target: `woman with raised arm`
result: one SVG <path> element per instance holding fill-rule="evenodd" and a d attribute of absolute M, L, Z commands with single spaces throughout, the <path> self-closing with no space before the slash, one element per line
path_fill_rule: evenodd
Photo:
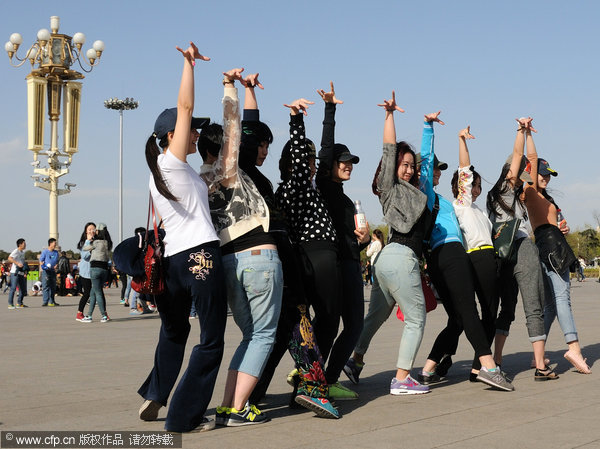
<path fill-rule="evenodd" d="M 530 218 L 540 259 L 544 277 L 545 293 L 544 318 L 544 328 L 547 336 L 552 323 L 557 316 L 569 350 L 563 355 L 580 373 L 587 374 L 592 373 L 590 369 L 582 355 L 571 307 L 570 296 L 570 268 L 577 263 L 577 259 L 567 242 L 564 233 L 569 232 L 562 219 L 558 219 L 559 208 L 546 190 L 551 175 L 558 176 L 557 172 L 551 169 L 547 161 L 538 157 L 531 132 L 536 132 L 532 125 L 532 118 L 518 120 L 524 130 L 529 164 L 526 169 L 531 177 L 531 182 L 524 184 L 522 197 Z M 566 229 L 561 230 L 559 223 Z"/>
<path fill-rule="evenodd" d="M 290 352 L 296 363 L 298 375 L 292 377 L 297 385 L 296 402 L 314 409 L 320 416 L 339 417 L 339 412 L 328 402 L 329 387 L 324 376 L 324 361 L 321 354 L 316 322 L 319 326 L 319 331 L 331 323 L 330 304 L 336 302 L 339 273 L 335 243 L 335 232 L 320 193 L 313 187 L 312 180 L 316 171 L 315 161 L 316 155 L 314 144 L 306 138 L 303 118 L 312 102 L 302 98 L 284 106 L 290 108 L 290 139 L 284 146 L 279 163 L 280 173 L 282 182 L 275 193 L 275 197 L 278 209 L 284 213 L 289 231 L 289 238 L 293 245 L 291 259 L 301 258 L 303 262 L 297 264 L 305 304 L 297 304 L 295 313 L 289 313 L 293 320 L 292 338 L 288 338 Z M 315 319 L 311 325 L 308 310 L 310 304 L 315 312 Z M 339 316 L 332 318 L 339 321 Z"/>
<path fill-rule="evenodd" d="M 161 216 L 166 234 L 164 241 L 164 262 L 166 289 L 164 295 L 155 296 L 161 320 L 160 335 L 154 358 L 154 368 L 138 392 L 145 400 L 139 411 L 140 418 L 147 421 L 156 420 L 161 407 L 166 406 L 169 395 L 179 375 L 190 329 L 189 316 L 192 300 L 195 304 L 201 331 L 199 344 L 193 348 L 188 365 L 173 394 L 165 422 L 165 430 L 176 432 L 202 431 L 214 428 L 214 420 L 209 420 L 205 415 L 213 390 L 223 353 L 227 307 L 225 297 L 223 271 L 218 238 L 212 223 L 208 203 L 208 187 L 187 162 L 187 156 L 196 152 L 197 131 L 207 120 L 192 117 L 194 106 L 194 72 L 195 60 L 210 60 L 200 54 L 196 46 L 191 43 L 185 51 L 177 47 L 184 57 L 183 70 L 176 109 L 167 109 L 157 118 L 152 135 L 146 143 L 146 160 L 151 171 L 150 190 L 157 214 Z"/>
<path fill-rule="evenodd" d="M 335 143 L 335 113 L 337 105 L 344 103 L 336 97 L 332 81 L 329 93 L 321 89 L 317 91 L 325 103 L 325 112 L 318 169 L 316 176 L 316 184 L 325 202 L 337 236 L 338 255 L 341 268 L 339 309 L 343 327 L 342 331 L 336 339 L 337 327 L 328 330 L 335 339 L 329 355 L 326 376 L 327 381 L 330 386 L 330 398 L 343 400 L 358 398 L 358 394 L 340 384 L 338 380 L 345 364 L 352 353 L 363 327 L 364 311 L 364 289 L 360 261 L 360 253 L 370 242 L 368 223 L 364 228 L 356 229 L 354 220 L 355 208 L 353 201 L 344 193 L 343 183 L 350 180 L 354 164 L 359 163 L 359 158 L 351 153 L 346 145 Z M 319 341 L 325 359 L 329 351 L 326 342 Z"/>
<path fill-rule="evenodd" d="M 314 362 L 318 349 L 310 342 L 312 335 L 307 314 L 306 298 L 299 261 L 290 241 L 289 225 L 276 199 L 272 184 L 259 170 L 268 155 L 269 146 L 273 138 L 268 126 L 259 120 L 259 111 L 255 91 L 256 87 L 264 89 L 258 78 L 258 74 L 253 74 L 239 80 L 245 87 L 244 111 L 239 159 L 240 168 L 246 173 L 255 185 L 267 206 L 269 215 L 268 235 L 275 242 L 280 259 L 283 278 L 283 292 L 281 298 L 281 312 L 277 326 L 274 345 L 257 384 L 249 398 L 250 404 L 257 404 L 265 395 L 276 368 L 285 352 L 289 349 L 299 371 L 306 371 L 303 367 Z M 331 418 L 339 418 L 339 413 L 329 402 L 325 396 L 327 392 L 326 387 L 316 376 L 311 380 L 301 374 L 300 383 L 292 394 L 292 401 L 313 410 L 320 416 Z M 298 333 L 298 326 L 302 323 L 302 333 Z M 310 340 L 307 345 L 304 339 Z"/>
<path fill-rule="evenodd" d="M 475 289 L 481 312 L 481 321 L 487 338 L 488 346 L 493 342 L 495 331 L 495 323 L 498 306 L 498 270 L 495 253 L 491 236 L 492 232 L 492 225 L 488 217 L 475 203 L 481 192 L 481 177 L 471 164 L 470 156 L 467 144 L 467 140 L 476 138 L 470 133 L 470 126 L 459 132 L 459 169 L 454 173 L 451 184 L 454 198 L 453 205 L 462 233 L 465 247 L 473 269 L 473 278 Z M 470 381 L 475 382 L 481 366 L 479 359 L 475 356 L 470 376 Z M 460 334 L 454 336 L 457 346 Z"/>
<path fill-rule="evenodd" d="M 500 271 L 500 295 L 501 309 L 496 322 L 496 328 L 494 357 L 497 363 L 502 363 L 502 352 L 514 314 L 519 290 L 521 294 L 529 339 L 532 344 L 534 356 L 532 367 L 536 369 L 533 378 L 538 381 L 554 380 L 560 377 L 548 366 L 549 361 L 545 356 L 546 333 L 544 327 L 544 286 L 538 251 L 530 238 L 531 228 L 528 214 L 521 196 L 523 181 L 531 181 L 530 174 L 525 171 L 528 161 L 524 156 L 525 134 L 529 119 L 520 119 L 512 154 L 504 165 L 500 177 L 487 195 L 487 207 L 490 218 L 493 222 L 506 222 L 516 218 L 521 219 L 520 226 L 515 235 L 514 246 L 517 253 L 515 263 L 502 263 Z"/>
<path fill-rule="evenodd" d="M 283 149 L 279 164 L 282 182 L 276 193 L 278 205 L 285 214 L 289 223 L 290 237 L 293 243 L 299 247 L 303 261 L 303 273 L 305 280 L 305 290 L 308 300 L 314 311 L 313 330 L 323 358 L 326 361 L 338 331 L 341 310 L 340 305 L 339 282 L 341 275 L 338 259 L 336 232 L 323 197 L 319 191 L 313 187 L 313 179 L 316 173 L 316 150 L 313 142 L 306 138 L 303 118 L 309 105 L 314 103 L 303 99 L 299 99 L 286 106 L 290 108 L 290 139 Z"/>
<path fill-rule="evenodd" d="M 218 425 L 229 426 L 240 426 L 268 422 L 268 417 L 248 401 L 262 373 L 275 341 L 275 333 L 280 311 L 283 285 L 281 264 L 275 242 L 269 232 L 269 212 L 264 199 L 249 176 L 238 168 L 241 133 L 240 110 L 235 80 L 243 81 L 241 74 L 244 69 L 234 69 L 223 73 L 224 96 L 223 143 L 216 159 L 209 167 L 203 167 L 201 176 L 209 185 L 209 203 L 214 225 L 220 239 L 227 290 L 227 299 L 235 321 L 242 333 L 242 339 L 230 361 L 222 403 L 217 409 L 216 420 Z"/>
<path fill-rule="evenodd" d="M 317 379 L 307 382 L 307 377 L 302 374 L 304 365 L 309 359 L 311 365 L 315 355 L 301 354 L 303 348 L 313 350 L 313 344 L 305 344 L 304 338 L 312 339 L 312 331 L 308 332 L 309 326 L 304 326 L 302 335 L 296 331 L 300 322 L 304 323 L 309 322 L 307 311 L 307 298 L 301 273 L 302 269 L 295 250 L 291 243 L 290 226 L 286 216 L 277 200 L 272 184 L 259 170 L 266 160 L 273 137 L 267 125 L 259 120 L 260 116 L 255 91 L 257 87 L 264 89 L 258 78 L 258 74 L 253 74 L 240 81 L 245 85 L 245 94 L 242 127 L 243 131 L 240 148 L 240 167 L 252 180 L 268 206 L 270 220 L 268 230 L 276 244 L 282 266 L 283 278 L 283 288 L 281 312 L 277 327 L 275 343 L 258 383 L 250 397 L 250 403 L 258 403 L 265 395 L 277 367 L 285 352 L 289 350 L 297 367 L 293 374 L 300 372 L 300 376 L 292 376 L 295 386 L 290 403 L 298 403 L 314 411 L 321 416 L 337 418 L 340 414 L 324 397 L 327 388 Z"/>
<path fill-rule="evenodd" d="M 469 259 L 463 245 L 462 233 L 452 204 L 434 191 L 434 186 L 438 185 L 442 169 L 447 168 L 447 164 L 442 165 L 434 154 L 434 141 L 433 122 L 444 124 L 439 118 L 440 112 L 425 115 L 425 119 L 421 149 L 421 165 L 420 188 L 427 196 L 427 207 L 433 212 L 435 219 L 433 228 L 428 239 L 430 251 L 427 259 L 429 272 L 448 315 L 447 326 L 437 337 L 422 372 L 418 377 L 422 383 L 428 384 L 440 381 L 452 363 L 451 356 L 455 353 L 456 347 L 452 336 L 464 331 L 482 366 L 476 379 L 495 388 L 511 392 L 514 388 L 494 362 L 484 328 L 481 323 L 475 301 L 475 288 Z"/>
<path fill-rule="evenodd" d="M 379 105 L 385 109 L 385 117 L 383 139 L 383 154 L 373 180 L 373 193 L 379 197 L 386 223 L 390 226 L 389 242 L 381 251 L 374 264 L 374 283 L 371 293 L 368 313 L 364 320 L 364 327 L 352 356 L 343 369 L 353 383 L 358 383 L 364 356 L 374 335 L 389 316 L 397 304 L 405 314 L 405 324 L 400 343 L 395 377 L 391 380 L 390 395 L 424 394 L 429 392 L 429 387 L 420 384 L 409 375 L 422 340 L 426 318 L 425 299 L 422 291 L 419 260 L 422 255 L 423 241 L 430 213 L 426 206 L 427 198 L 418 188 L 418 174 L 415 168 L 415 153 L 406 142 L 397 142 L 393 115 L 395 111 L 405 112 L 396 105 L 395 94 L 392 90 L 392 98 Z"/>

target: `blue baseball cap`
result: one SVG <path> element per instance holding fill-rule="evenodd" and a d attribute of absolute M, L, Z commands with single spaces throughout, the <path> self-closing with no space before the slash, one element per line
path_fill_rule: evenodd
<path fill-rule="evenodd" d="M 161 139 L 165 137 L 168 132 L 174 131 L 177 119 L 177 108 L 170 108 L 164 110 L 158 117 L 154 126 L 154 133 L 156 138 Z M 191 125 L 191 129 L 200 129 L 210 122 L 210 118 L 202 118 L 192 117 Z"/>
<path fill-rule="evenodd" d="M 558 176 L 558 172 L 550 168 L 549 164 L 545 159 L 539 158 L 538 159 L 538 173 L 543 176 L 550 175 L 554 176 Z"/>

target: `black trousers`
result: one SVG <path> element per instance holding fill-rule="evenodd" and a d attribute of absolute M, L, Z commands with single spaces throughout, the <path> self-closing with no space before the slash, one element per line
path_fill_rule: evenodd
<path fill-rule="evenodd" d="M 91 279 L 89 278 L 85 278 L 80 276 L 79 280 L 81 283 L 83 294 L 79 302 L 78 309 L 78 311 L 83 313 L 85 307 L 89 298 L 91 290 Z"/>
<path fill-rule="evenodd" d="M 500 272 L 499 286 L 500 302 L 500 311 L 496 320 L 496 326 L 497 332 L 505 335 L 509 334 L 511 324 L 515 319 L 515 312 L 518 299 L 519 288 L 514 273 L 515 264 L 506 264 L 501 267 Z"/>
<path fill-rule="evenodd" d="M 475 284 L 470 260 L 461 243 L 451 242 L 437 247 L 428 258 L 428 268 L 431 279 L 440 296 L 448 317 L 446 328 L 441 331 L 435 341 L 428 358 L 436 362 L 440 361 L 444 354 L 455 354 L 458 337 L 464 331 L 471 345 L 475 351 L 475 358 L 485 355 L 491 355 L 490 346 L 487 335 L 478 313 L 475 301 Z"/>
<path fill-rule="evenodd" d="M 341 268 L 341 281 L 342 299 L 341 303 L 342 307 L 341 314 L 343 329 L 335 341 L 330 354 L 325 376 L 329 385 L 336 383 L 340 375 L 345 364 L 350 357 L 357 343 L 363 328 L 364 318 L 364 288 L 360 264 L 359 260 L 348 259 L 340 260 Z"/>
<path fill-rule="evenodd" d="M 305 289 L 308 300 L 314 311 L 313 328 L 323 359 L 327 361 L 338 331 L 342 308 L 341 281 L 342 277 L 341 268 L 335 243 L 322 241 L 300 243 L 305 283 Z M 362 292 L 362 279 L 360 281 Z M 360 269 L 358 275 L 360 276 Z"/>

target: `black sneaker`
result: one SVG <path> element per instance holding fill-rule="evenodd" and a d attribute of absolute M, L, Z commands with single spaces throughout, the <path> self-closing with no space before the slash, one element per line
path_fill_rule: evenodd
<path fill-rule="evenodd" d="M 437 374 L 438 373 L 430 373 L 423 371 L 417 375 L 417 381 L 423 385 L 429 385 L 441 382 L 444 379 Z"/>
<path fill-rule="evenodd" d="M 221 426 L 227 426 L 231 412 L 231 408 L 227 407 L 219 406 L 217 406 L 216 411 L 215 424 Z"/>
<path fill-rule="evenodd" d="M 226 426 L 231 427 L 260 424 L 270 421 L 266 415 L 253 405 L 247 405 L 243 408 L 245 409 L 239 411 L 235 408 L 231 408 L 231 412 L 227 421 Z"/>
<path fill-rule="evenodd" d="M 354 385 L 359 383 L 359 377 L 362 370 L 364 366 L 364 363 L 362 364 L 357 363 L 352 357 L 346 363 L 343 369 L 343 371 Z"/>
<path fill-rule="evenodd" d="M 453 363 L 451 357 L 451 355 L 445 354 L 437 365 L 435 369 L 435 373 L 441 378 L 445 378 L 449 370 Z"/>

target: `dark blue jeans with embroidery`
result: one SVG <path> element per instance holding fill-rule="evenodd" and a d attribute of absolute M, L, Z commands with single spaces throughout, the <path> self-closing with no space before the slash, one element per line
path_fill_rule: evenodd
<path fill-rule="evenodd" d="M 152 371 L 138 392 L 144 399 L 153 400 L 165 405 L 178 377 L 183 361 L 186 344 L 190 329 L 189 317 L 192 301 L 195 305 L 201 330 L 200 343 L 193 348 L 187 368 L 173 394 L 165 423 L 165 430 L 181 432 L 191 431 L 201 423 L 212 395 L 224 348 L 224 336 L 227 314 L 227 307 L 219 241 L 215 241 L 198 246 L 164 259 L 166 293 L 155 297 L 161 320 L 161 328 Z"/>

